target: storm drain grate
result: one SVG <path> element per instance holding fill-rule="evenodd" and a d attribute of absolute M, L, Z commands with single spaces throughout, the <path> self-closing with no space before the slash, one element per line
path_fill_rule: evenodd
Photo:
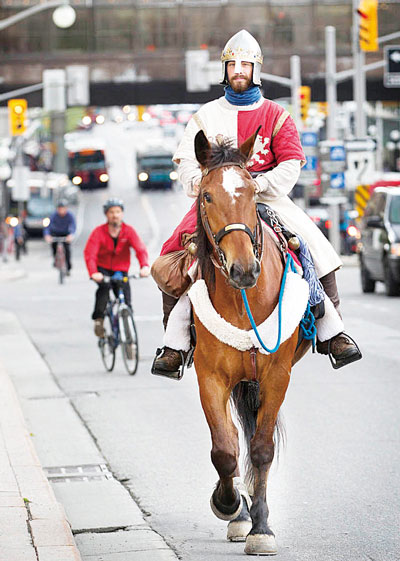
<path fill-rule="evenodd" d="M 90 465 L 70 466 L 54 467 L 44 468 L 48 480 L 54 483 L 63 483 L 84 482 L 101 481 L 113 479 L 113 475 L 109 470 L 106 464 L 92 464 Z"/>

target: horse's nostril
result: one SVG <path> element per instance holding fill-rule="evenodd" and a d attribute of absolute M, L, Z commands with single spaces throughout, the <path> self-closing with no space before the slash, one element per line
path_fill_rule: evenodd
<path fill-rule="evenodd" d="M 235 281 L 239 281 L 242 277 L 244 273 L 244 270 L 240 264 L 233 263 L 230 269 L 230 277 Z"/>

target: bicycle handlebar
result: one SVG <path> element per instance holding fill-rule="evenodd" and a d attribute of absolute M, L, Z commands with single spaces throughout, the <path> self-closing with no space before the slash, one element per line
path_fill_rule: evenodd
<path fill-rule="evenodd" d="M 65 242 L 67 237 L 68 236 L 51 236 L 52 238 L 52 242 Z"/>
<path fill-rule="evenodd" d="M 109 275 L 107 275 L 103 274 L 103 278 L 100 282 L 93 280 L 95 279 L 90 278 L 90 280 L 92 280 L 98 284 L 104 283 L 105 284 L 109 284 L 114 281 L 115 282 L 120 282 L 124 280 L 122 279 L 114 279 Z M 125 274 L 123 278 L 134 279 L 141 279 L 146 277 L 141 277 L 140 274 L 136 273 L 134 274 L 126 275 Z"/>

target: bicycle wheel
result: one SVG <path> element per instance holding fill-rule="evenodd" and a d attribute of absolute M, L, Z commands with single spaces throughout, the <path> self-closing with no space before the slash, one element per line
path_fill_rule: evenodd
<path fill-rule="evenodd" d="M 105 333 L 104 337 L 99 338 L 98 343 L 103 363 L 107 371 L 111 372 L 114 368 L 115 362 L 116 345 L 111 322 L 111 317 L 106 313 L 104 320 L 104 327 Z"/>
<path fill-rule="evenodd" d="M 137 332 L 132 312 L 129 308 L 125 308 L 119 311 L 119 325 L 121 341 L 122 354 L 124 363 L 127 370 L 128 374 L 133 375 L 136 373 L 139 359 Z"/>

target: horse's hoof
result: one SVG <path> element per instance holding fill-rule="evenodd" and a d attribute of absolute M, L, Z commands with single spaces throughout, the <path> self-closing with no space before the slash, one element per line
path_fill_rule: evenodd
<path fill-rule="evenodd" d="M 238 490 L 242 497 L 242 509 L 237 518 L 229 522 L 227 530 L 227 539 L 231 541 L 238 542 L 245 541 L 252 527 L 252 521 L 250 515 L 251 500 L 246 487 L 239 477 L 234 477 L 234 485 Z"/>
<path fill-rule="evenodd" d="M 246 554 L 251 555 L 273 555 L 277 554 L 277 547 L 274 535 L 264 534 L 257 534 L 253 535 L 249 534 L 246 539 L 246 545 L 244 550 Z"/>
<path fill-rule="evenodd" d="M 229 521 L 233 520 L 238 517 L 241 511 L 242 507 L 242 497 L 240 493 L 236 490 L 239 503 L 238 507 L 231 513 L 229 513 L 227 508 L 225 513 L 221 509 L 222 504 L 218 508 L 215 504 L 214 500 L 214 496 L 215 490 L 211 497 L 210 504 L 212 511 L 215 515 L 218 518 L 225 521 Z"/>
<path fill-rule="evenodd" d="M 252 520 L 233 520 L 228 524 L 227 535 L 227 540 L 234 542 L 244 542 L 252 527 Z"/>

